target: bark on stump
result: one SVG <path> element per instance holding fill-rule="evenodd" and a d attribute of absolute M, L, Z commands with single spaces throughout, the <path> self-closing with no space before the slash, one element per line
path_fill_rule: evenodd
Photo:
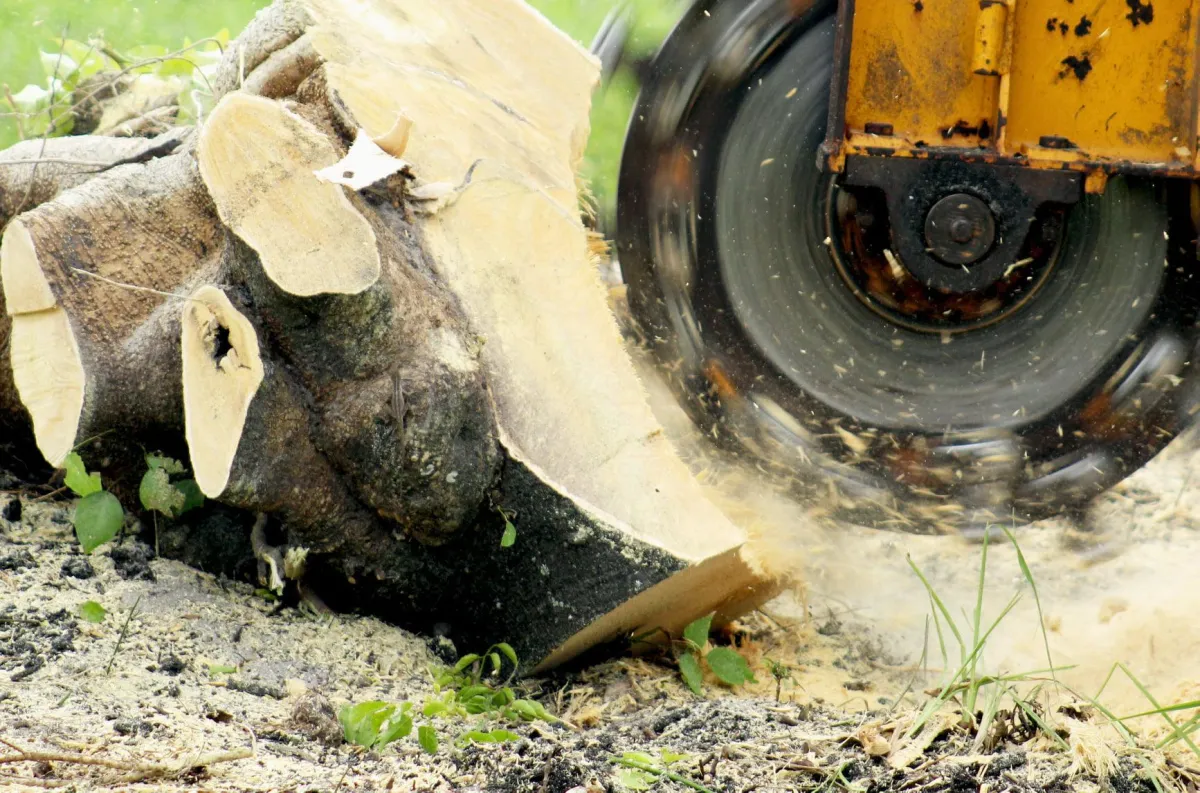
<path fill-rule="evenodd" d="M 0 281 L 0 429 L 13 437 L 26 414 L 40 455 L 56 467 L 79 442 L 100 434 L 112 459 L 145 447 L 185 453 L 204 493 L 222 505 L 266 517 L 284 545 L 266 549 L 259 520 L 255 552 L 306 560 L 288 570 L 334 605 L 367 607 L 415 628 L 448 622 L 459 648 L 509 640 L 532 666 L 552 667 L 599 643 L 658 628 L 674 633 L 705 612 L 733 618 L 778 591 L 775 569 L 706 497 L 661 432 L 618 333 L 582 226 L 576 174 L 587 135 L 590 95 L 599 74 L 595 60 L 519 0 L 280 0 L 261 13 L 230 48 L 214 81 L 220 102 L 198 130 L 176 130 L 152 141 L 79 137 L 0 152 Z M 500 548 L 506 514 L 519 528 L 515 546 Z"/>

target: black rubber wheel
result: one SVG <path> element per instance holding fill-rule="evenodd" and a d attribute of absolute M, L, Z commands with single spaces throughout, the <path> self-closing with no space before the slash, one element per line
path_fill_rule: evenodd
<path fill-rule="evenodd" d="M 978 503 L 982 483 L 991 487 L 982 499 L 1027 518 L 1074 506 L 1110 486 L 1150 459 L 1184 425 L 1190 406 L 1184 398 L 1195 337 L 1195 301 L 1190 269 L 1170 267 L 1172 235 L 1187 237 L 1167 210 L 1169 189 L 1138 179 L 1112 179 L 1106 191 L 1064 211 L 1065 227 L 1011 304 L 987 321 L 940 327 L 873 304 L 847 277 L 837 206 L 845 191 L 817 166 L 817 150 L 825 134 L 835 42 L 830 3 L 726 2 L 698 3 L 664 45 L 636 107 L 627 141 L 618 199 L 618 253 L 633 312 L 666 367 L 680 401 L 707 432 L 810 490 L 830 477 L 891 514 L 902 507 L 909 529 L 944 530 L 947 498 Z"/>

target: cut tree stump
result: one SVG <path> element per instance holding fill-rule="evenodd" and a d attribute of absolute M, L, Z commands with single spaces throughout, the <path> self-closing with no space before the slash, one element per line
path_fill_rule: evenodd
<path fill-rule="evenodd" d="M 179 129 L 153 140 L 82 137 L 21 145 L 0 155 L 0 262 L 4 307 L 0 323 L 0 426 L 13 436 L 26 413 L 38 451 L 54 467 L 74 448 L 119 491 L 136 480 L 142 449 L 185 456 L 215 510 L 243 510 L 243 532 L 260 558 L 302 560 L 284 566 L 304 590 L 336 607 L 370 609 L 414 628 L 447 630 L 462 650 L 508 640 L 532 669 L 555 666 L 596 645 L 660 629 L 676 636 L 689 621 L 713 611 L 731 619 L 779 591 L 784 569 L 711 503 L 663 435 L 617 329 L 582 218 L 577 178 L 599 64 L 520 0 L 280 0 L 260 14 L 228 50 L 213 82 L 219 103 L 197 130 Z M 506 519 L 518 529 L 515 545 L 500 547 Z M 206 542 L 199 528 L 186 542 Z"/>

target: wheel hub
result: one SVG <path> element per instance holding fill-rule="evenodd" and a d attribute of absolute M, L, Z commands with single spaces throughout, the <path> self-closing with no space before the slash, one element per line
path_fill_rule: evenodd
<path fill-rule="evenodd" d="M 956 193 L 939 200 L 928 213 L 925 222 L 925 239 L 929 252 L 946 264 L 956 266 L 972 264 L 985 255 L 991 248 L 995 240 L 995 219 L 988 205 L 975 196 L 965 193 Z"/>

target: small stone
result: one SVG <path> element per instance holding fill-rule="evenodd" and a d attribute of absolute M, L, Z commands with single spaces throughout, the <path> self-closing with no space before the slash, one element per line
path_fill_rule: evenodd
<path fill-rule="evenodd" d="M 172 654 L 163 659 L 159 667 L 162 672 L 169 675 L 177 675 L 187 669 L 186 663 L 176 656 Z"/>
<path fill-rule="evenodd" d="M 24 568 L 29 568 L 37 566 L 36 562 L 30 552 L 26 549 L 21 549 L 10 554 L 0 555 L 0 570 L 14 571 Z"/>
<path fill-rule="evenodd" d="M 114 722 L 113 727 L 114 731 L 121 735 L 138 735 L 136 734 L 149 735 L 152 731 L 152 725 L 144 721 L 132 719 L 121 719 Z"/>
<path fill-rule="evenodd" d="M 284 689 L 288 697 L 296 698 L 302 696 L 308 692 L 308 686 L 300 679 L 289 678 L 284 680 Z"/>
<path fill-rule="evenodd" d="M 13 498 L 6 504 L 0 514 L 5 520 L 12 522 L 16 522 L 20 520 L 22 515 L 22 504 L 19 498 Z"/>
<path fill-rule="evenodd" d="M 142 542 L 129 542 L 113 548 L 109 555 L 114 563 L 115 569 L 120 577 L 127 580 L 134 580 L 139 579 L 152 581 L 156 580 L 155 576 L 148 563 L 154 558 L 154 550 Z"/>
<path fill-rule="evenodd" d="M 458 660 L 458 652 L 452 640 L 448 637 L 444 635 L 440 635 L 427 638 L 426 641 L 428 647 L 432 654 L 444 663 L 452 665 Z"/>
<path fill-rule="evenodd" d="M 319 742 L 327 746 L 337 746 L 343 742 L 344 734 L 334 709 L 328 699 L 318 692 L 311 692 L 298 699 L 292 712 L 290 721 L 293 728 L 308 738 Z"/>
<path fill-rule="evenodd" d="M 95 574 L 94 568 L 88 559 L 82 556 L 72 556 L 64 561 L 61 568 L 61 576 L 66 577 L 71 577 L 79 579 L 87 579 L 92 578 Z"/>

